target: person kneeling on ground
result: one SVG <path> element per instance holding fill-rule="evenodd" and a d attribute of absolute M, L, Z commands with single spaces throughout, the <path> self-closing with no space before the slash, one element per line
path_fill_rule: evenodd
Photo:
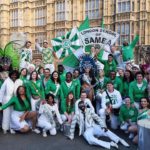
<path fill-rule="evenodd" d="M 43 100 L 43 104 L 40 105 L 39 111 L 40 117 L 38 119 L 38 126 L 42 128 L 43 130 L 43 137 L 47 137 L 47 132 L 49 129 L 50 135 L 56 135 L 57 132 L 56 129 L 55 117 L 57 117 L 57 119 L 60 125 L 61 124 L 63 123 L 59 112 L 58 107 L 54 100 L 54 95 L 50 94 L 49 93 L 46 97 L 47 102 L 44 102 Z"/>
<path fill-rule="evenodd" d="M 10 128 L 14 130 L 19 131 L 23 133 L 28 132 L 30 130 L 30 126 L 28 122 L 26 121 L 31 121 L 32 123 L 32 131 L 38 134 L 41 132 L 37 129 L 36 128 L 37 116 L 37 112 L 35 111 L 31 111 L 31 105 L 29 100 L 26 95 L 26 91 L 24 86 L 19 86 L 17 89 L 17 95 L 16 97 L 12 97 L 7 103 L 0 107 L 0 110 L 3 110 L 7 108 L 8 107 L 13 106 L 13 110 L 11 114 Z M 11 133 L 15 134 L 15 131 L 11 132 Z"/>

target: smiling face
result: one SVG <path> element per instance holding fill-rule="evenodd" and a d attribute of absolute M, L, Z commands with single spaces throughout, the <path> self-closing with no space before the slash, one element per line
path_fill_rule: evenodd
<path fill-rule="evenodd" d="M 50 70 L 46 69 L 44 71 L 44 75 L 46 78 L 50 77 Z"/>
<path fill-rule="evenodd" d="M 37 78 L 37 73 L 35 72 L 33 72 L 31 76 L 32 80 L 36 80 Z"/>
<path fill-rule="evenodd" d="M 81 94 L 80 98 L 83 102 L 87 97 L 87 94 L 84 92 L 82 93 Z"/>
<path fill-rule="evenodd" d="M 56 72 L 53 73 L 53 78 L 56 79 L 58 79 L 58 73 Z"/>
<path fill-rule="evenodd" d="M 74 78 L 78 78 L 79 76 L 79 71 L 77 70 L 75 70 L 73 74 Z"/>
<path fill-rule="evenodd" d="M 16 81 L 17 77 L 17 74 L 15 73 L 13 73 L 10 78 L 14 81 Z"/>
<path fill-rule="evenodd" d="M 110 72 L 110 77 L 113 81 L 116 77 L 116 72 L 112 72 L 114 71 Z"/>
<path fill-rule="evenodd" d="M 124 75 L 125 75 L 126 78 L 129 78 L 130 76 L 130 72 L 129 71 L 125 71 Z"/>
<path fill-rule="evenodd" d="M 125 104 L 128 106 L 130 106 L 130 98 L 125 98 Z"/>
<path fill-rule="evenodd" d="M 101 68 L 101 70 L 99 70 L 99 76 L 102 77 L 104 76 L 104 72 Z"/>
<path fill-rule="evenodd" d="M 141 83 L 143 81 L 143 77 L 142 74 L 137 74 L 136 79 L 138 83 Z"/>
<path fill-rule="evenodd" d="M 124 75 L 124 70 L 120 69 L 118 69 L 118 72 L 119 76 L 123 77 Z"/>
<path fill-rule="evenodd" d="M 109 92 L 113 92 L 114 91 L 114 87 L 113 84 L 109 83 L 107 85 L 107 89 Z"/>
<path fill-rule="evenodd" d="M 21 74 L 22 76 L 26 76 L 27 74 L 27 69 L 23 68 L 25 69 L 22 69 Z"/>
<path fill-rule="evenodd" d="M 44 42 L 43 45 L 44 48 L 48 48 L 48 43 L 46 42 Z"/>
<path fill-rule="evenodd" d="M 141 101 L 141 107 L 144 109 L 148 108 L 148 106 L 149 104 L 147 99 L 146 98 L 142 98 Z"/>
<path fill-rule="evenodd" d="M 108 56 L 108 62 L 112 62 L 113 58 L 112 56 Z"/>
<path fill-rule="evenodd" d="M 66 80 L 67 82 L 71 82 L 72 80 L 72 75 L 70 74 L 66 74 Z"/>
<path fill-rule="evenodd" d="M 28 41 L 26 44 L 26 48 L 30 48 L 31 44 L 32 43 Z"/>
<path fill-rule="evenodd" d="M 25 95 L 25 88 L 23 87 L 19 87 L 18 91 L 19 95 Z"/>
<path fill-rule="evenodd" d="M 49 96 L 47 101 L 48 105 L 49 103 L 50 105 L 54 103 L 54 100 L 52 96 Z"/>
<path fill-rule="evenodd" d="M 71 92 L 68 96 L 68 99 L 71 100 L 74 98 L 73 92 L 72 94 Z"/>

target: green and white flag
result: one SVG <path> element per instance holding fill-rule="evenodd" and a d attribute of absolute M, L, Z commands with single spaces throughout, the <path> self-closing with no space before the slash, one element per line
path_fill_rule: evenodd
<path fill-rule="evenodd" d="M 62 63 L 63 65 L 71 68 L 75 68 L 79 66 L 79 57 L 85 53 L 84 49 L 83 46 L 84 48 L 83 44 L 80 45 L 82 45 L 79 49 L 75 51 L 76 52 L 64 58 L 63 62 Z M 85 19 L 78 28 L 78 30 L 79 32 L 83 30 L 88 29 L 90 26 L 88 17 L 85 18 Z M 80 36 L 78 33 L 79 36 L 78 36 L 80 39 Z"/>
<path fill-rule="evenodd" d="M 70 32 L 67 32 L 65 36 L 55 38 L 51 40 L 52 45 L 57 57 L 59 58 L 63 58 L 74 53 L 75 51 L 81 47 L 82 43 L 80 39 L 79 40 L 78 32 L 77 28 L 73 28 Z"/>
<path fill-rule="evenodd" d="M 88 15 L 83 22 L 79 27 L 78 30 L 81 31 L 85 30 L 86 29 L 90 28 L 90 23 L 89 22 Z"/>

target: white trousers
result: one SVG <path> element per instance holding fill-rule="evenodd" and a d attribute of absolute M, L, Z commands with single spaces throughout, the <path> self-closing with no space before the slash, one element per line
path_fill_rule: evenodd
<path fill-rule="evenodd" d="M 109 138 L 116 143 L 118 143 L 120 139 L 119 137 L 109 130 L 106 132 L 103 131 L 100 126 L 96 125 L 92 126 L 94 127 L 89 128 L 85 131 L 83 135 L 86 140 L 90 145 L 94 145 L 101 146 L 105 148 L 110 149 L 111 147 L 111 146 L 110 142 L 107 142 L 100 140 L 97 138 L 95 137 L 99 137 L 104 136 Z"/>
<path fill-rule="evenodd" d="M 10 123 L 11 117 L 12 107 L 10 107 L 6 108 L 4 111 L 3 109 L 3 114 L 2 125 L 2 129 L 5 130 L 9 130 L 10 128 Z"/>
<path fill-rule="evenodd" d="M 110 124 L 112 129 L 117 129 L 120 123 L 119 122 L 118 116 L 116 116 L 112 114 L 110 118 L 111 123 Z M 99 114 L 102 120 L 104 121 L 104 122 L 106 126 L 106 113 L 105 108 L 104 110 L 103 108 L 99 110 Z"/>
<path fill-rule="evenodd" d="M 31 107 L 32 111 L 36 111 L 36 109 L 37 103 L 41 100 L 39 99 L 33 99 L 31 96 Z"/>
<path fill-rule="evenodd" d="M 46 115 L 42 114 L 41 115 L 38 119 L 38 126 L 42 128 L 44 131 L 48 131 L 49 130 L 51 135 L 56 135 L 57 133 L 56 128 L 51 125 L 51 124 L 45 116 Z"/>

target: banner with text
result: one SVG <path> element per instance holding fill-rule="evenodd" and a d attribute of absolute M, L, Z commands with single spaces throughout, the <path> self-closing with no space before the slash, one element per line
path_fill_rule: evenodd
<path fill-rule="evenodd" d="M 80 37 L 85 46 L 88 45 L 98 44 L 102 46 L 107 45 L 111 46 L 112 45 L 114 44 L 119 37 L 119 34 L 110 30 L 98 27 L 94 27 L 96 28 L 91 28 L 84 30 L 80 32 Z"/>

